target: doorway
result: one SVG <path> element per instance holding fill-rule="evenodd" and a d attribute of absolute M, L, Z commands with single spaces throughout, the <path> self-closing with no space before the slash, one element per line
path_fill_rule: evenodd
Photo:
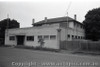
<path fill-rule="evenodd" d="M 25 36 L 21 35 L 16 36 L 17 38 L 17 45 L 24 45 Z"/>

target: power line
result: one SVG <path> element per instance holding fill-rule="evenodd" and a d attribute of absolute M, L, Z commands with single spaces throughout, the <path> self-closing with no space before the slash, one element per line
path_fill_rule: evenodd
<path fill-rule="evenodd" d="M 71 5 L 71 1 L 68 6 L 67 11 L 68 11 Z"/>
<path fill-rule="evenodd" d="M 65 32 L 65 40 L 69 40 L 67 39 L 68 31 L 68 19 L 69 21 L 68 16 L 68 10 L 70 9 L 71 3 L 71 1 L 68 6 L 66 11 L 67 13 L 67 20 Z M 65 15 L 66 17 L 66 14 Z"/>
<path fill-rule="evenodd" d="M 65 13 L 65 17 L 67 13 L 67 17 L 68 15 L 68 10 L 70 9 L 71 3 L 72 2 L 70 2 Z"/>

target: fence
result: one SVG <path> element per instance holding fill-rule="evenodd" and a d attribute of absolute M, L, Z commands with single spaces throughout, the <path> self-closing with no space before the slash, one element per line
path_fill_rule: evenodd
<path fill-rule="evenodd" d="M 100 51 L 100 41 L 95 42 L 91 41 L 61 41 L 60 44 L 60 49 L 69 50 L 83 50 L 96 51 Z"/>

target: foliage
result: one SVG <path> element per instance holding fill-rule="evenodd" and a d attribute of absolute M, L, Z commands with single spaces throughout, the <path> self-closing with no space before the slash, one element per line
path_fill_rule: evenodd
<path fill-rule="evenodd" d="M 5 31 L 8 27 L 8 29 L 15 28 L 19 28 L 20 27 L 19 23 L 15 20 L 14 19 L 12 20 L 9 18 L 5 19 L 4 19 L 0 21 L 0 38 L 3 40 L 1 41 L 0 42 L 4 41 L 3 42 L 4 45 L 5 33 Z"/>
<path fill-rule="evenodd" d="M 40 42 L 40 48 L 43 48 L 44 44 L 45 43 L 43 38 L 40 38 L 38 42 L 39 44 Z"/>
<path fill-rule="evenodd" d="M 91 40 L 96 41 L 100 40 L 100 8 L 95 8 L 97 9 L 93 9 L 89 11 L 88 12 L 85 17 L 85 20 L 83 22 L 85 29 L 85 33 L 86 39 L 87 39 Z"/>
<path fill-rule="evenodd" d="M 14 28 L 19 28 L 19 24 L 16 20 L 12 19 L 14 20 L 10 20 L 9 18 L 7 19 L 1 20 L 0 23 L 0 38 L 4 38 L 5 34 L 5 30 L 7 29 L 7 25 L 9 29 Z"/>

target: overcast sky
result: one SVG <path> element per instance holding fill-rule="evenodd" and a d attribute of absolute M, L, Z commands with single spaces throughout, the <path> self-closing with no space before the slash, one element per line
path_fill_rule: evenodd
<path fill-rule="evenodd" d="M 84 0 L 86 1 L 82 0 L 84 1 L 73 1 L 59 0 L 60 1 L 56 0 L 55 1 L 53 0 L 40 0 L 42 1 L 37 0 L 37 1 L 35 0 L 33 1 L 0 1 L 0 20 L 2 20 L 6 18 L 7 18 L 7 14 L 9 14 L 9 17 L 12 19 L 14 19 L 18 21 L 19 22 L 21 27 L 28 27 L 32 26 L 31 23 L 32 25 L 32 20 L 34 17 L 35 21 L 35 22 L 40 21 L 44 19 L 44 17 L 50 18 L 61 17 L 66 16 L 67 10 L 68 8 L 68 14 L 68 16 L 74 18 L 74 14 L 78 15 L 77 16 L 77 20 L 81 22 L 84 20 L 84 17 L 88 11 L 94 8 L 96 8 L 100 7 L 100 1 L 96 0 L 88 1 Z M 70 4 L 69 10 L 68 7 L 69 5 Z"/>

